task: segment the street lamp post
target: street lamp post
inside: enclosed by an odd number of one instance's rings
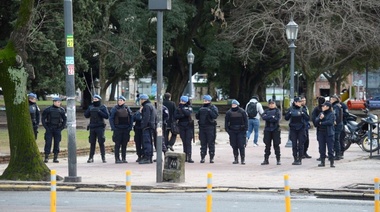
[[[292,17],[290,21],[286,26],[286,34],[287,38],[290,43],[289,48],[291,53],[290,70],[290,105],[292,104],[292,100],[294,97],[294,57],[295,49],[296,47],[294,43],[297,38],[298,30],[298,26],[293,20],[293,18]]]
[[[289,48],[291,53],[290,70],[290,106],[291,106],[293,101],[294,95],[294,57],[295,49],[296,47],[294,43],[297,38],[298,30],[298,25],[293,21],[293,17],[292,16],[290,21],[286,26],[286,34],[287,38],[290,43]],[[285,146],[286,147],[292,147],[292,142],[289,138],[288,141]]]
[[[195,57],[193,53],[192,54],[192,50],[191,47],[187,55],[187,58],[189,66],[189,87],[188,85],[189,91],[189,99],[191,99],[193,95],[192,90],[193,90],[192,85],[193,84],[192,81],[192,64],[194,63],[194,59]]]

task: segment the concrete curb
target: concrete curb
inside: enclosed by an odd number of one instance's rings
[[[373,200],[374,196],[373,191],[368,190],[366,191],[353,191],[349,189],[336,190],[328,189],[322,189],[303,188],[299,189],[290,189],[293,195],[297,194],[310,195],[320,198],[345,199],[368,200]],[[109,185],[87,184],[74,184],[66,183],[59,185],[59,182],[57,186],[57,191],[87,192],[125,192],[125,186],[119,185]],[[161,187],[145,186],[132,186],[132,192],[137,193],[201,193],[206,192],[207,188],[206,187],[184,187],[175,185],[171,186],[167,185]],[[0,191],[50,191],[50,186],[48,182],[32,182],[0,181]],[[260,188],[231,187],[214,187],[212,191],[215,192],[231,192],[264,193],[284,193],[284,188],[272,188],[266,187]]]

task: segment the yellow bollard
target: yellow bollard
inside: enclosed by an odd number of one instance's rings
[[[380,212],[380,202],[379,198],[380,200],[379,194],[380,196],[379,189],[379,178],[375,178],[374,181],[374,195],[375,199],[374,204],[374,211],[376,212]]]
[[[56,212],[56,170],[51,170],[51,193],[50,198],[51,196],[50,212]]]
[[[130,212],[132,211],[131,206],[131,171],[127,170],[129,171],[126,171],[126,212]]]
[[[285,187],[284,186],[285,196],[285,210],[286,212],[290,212],[291,210],[290,192],[289,180],[289,176],[288,175],[284,175]]]
[[[211,212],[212,210],[212,173],[208,173],[207,178],[207,190],[206,207],[206,212]]]

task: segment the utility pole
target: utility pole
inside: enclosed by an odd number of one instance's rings
[[[171,10],[171,0],[149,0],[149,10],[157,11],[157,114],[158,118],[157,129],[157,142],[156,146],[157,150],[156,167],[156,182],[163,182],[162,159],[162,139],[163,135],[162,124],[162,93],[161,95],[163,84],[163,11],[167,10]]]
[[[77,168],[76,145],[76,120],[75,89],[75,80],[74,57],[74,42],[73,23],[72,0],[64,0],[64,17],[65,39],[65,46],[66,82],[67,109],[67,121],[68,143],[68,169],[69,175],[64,178],[64,182],[81,182],[81,177],[77,177]]]

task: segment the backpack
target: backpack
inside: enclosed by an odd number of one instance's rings
[[[257,102],[250,102],[247,107],[247,113],[249,118],[254,118],[256,117],[258,113],[257,108]]]
[[[165,121],[166,122],[169,118],[169,111],[167,107],[163,105],[162,106],[162,111],[163,109],[162,113],[163,117],[163,121]]]

